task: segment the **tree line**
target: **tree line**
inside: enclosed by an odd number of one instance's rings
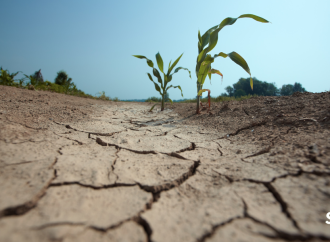
[[[14,78],[21,72],[19,71],[11,74],[8,70],[4,70],[1,66],[0,69],[0,85],[13,86],[21,88],[31,89],[46,90],[75,95],[84,96],[89,95],[78,89],[72,80],[65,71],[58,71],[53,83],[47,80],[44,80],[42,75],[41,70],[36,71],[31,75],[24,75],[24,77],[19,79]]]
[[[238,97],[249,95],[268,96],[287,96],[291,95],[295,92],[306,92],[306,89],[301,86],[303,85],[297,82],[293,84],[282,85],[281,89],[276,87],[275,83],[268,83],[264,81],[261,81],[254,77],[253,80],[253,90],[251,89],[250,84],[250,78],[240,78],[236,83],[231,86],[225,87],[226,93],[222,93],[221,96]]]

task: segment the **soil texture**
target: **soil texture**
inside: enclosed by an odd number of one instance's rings
[[[238,241],[319,241],[330,240],[330,220],[326,216],[330,209],[330,93],[296,93],[288,97],[256,97],[246,100],[211,104],[211,110],[203,110],[196,116],[196,103],[176,103],[169,105],[161,113],[159,105],[150,113],[151,103],[114,102],[81,98],[55,93],[0,86],[0,242],[33,241],[37,242],[108,241],[185,242]]]

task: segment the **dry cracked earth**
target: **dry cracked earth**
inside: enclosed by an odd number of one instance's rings
[[[24,90],[0,85],[0,242],[26,241],[59,242],[80,241],[152,241],[156,242],[169,241],[206,241],[321,241],[330,240],[330,225],[326,224],[326,215],[330,210],[330,93],[297,93],[290,97],[260,97],[238,102],[212,104],[211,114],[205,112],[195,116],[195,104],[175,104],[162,111],[148,112],[152,104],[139,103],[111,102],[87,99],[48,92]]]

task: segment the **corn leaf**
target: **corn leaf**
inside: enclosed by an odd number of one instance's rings
[[[147,72],[147,74],[149,78],[154,84],[156,90],[162,95],[161,90],[161,89],[158,84],[154,82],[152,77],[149,72],[148,74]]]
[[[212,69],[208,72],[211,74],[217,74],[221,76],[222,78],[223,76],[223,75],[220,71],[215,69]]]
[[[250,77],[250,84],[252,91],[253,89],[253,80],[251,76]]]
[[[208,47],[205,49],[206,53],[210,52],[216,45],[218,40],[218,34],[221,29],[222,28],[218,28],[215,30],[210,34],[209,43]]]
[[[165,89],[167,85],[172,79],[172,75],[166,75],[167,78],[164,85],[164,87]]]
[[[168,89],[174,86],[171,85],[170,86],[166,88],[166,93]]]
[[[200,34],[200,31],[198,31],[198,41],[199,39],[198,44],[198,46],[199,54],[202,50],[202,38]]]
[[[211,69],[211,64],[206,64],[208,65],[201,65],[200,70],[199,68],[198,78],[197,82],[201,85],[203,85],[210,69]]]
[[[175,88],[179,88],[181,91],[182,98],[183,96],[182,90],[180,86],[174,86],[170,85],[170,86],[166,88],[166,93],[168,89],[172,87]]]
[[[207,89],[203,89],[198,92],[198,96],[202,96],[202,93],[208,91]]]
[[[235,52],[232,52],[227,55],[231,58],[232,62],[233,61],[237,64],[241,66],[250,76],[250,84],[252,91],[253,89],[253,82],[250,71],[249,67],[247,63],[244,59],[244,58],[239,55],[239,54]]]
[[[183,52],[171,66],[168,70],[168,73],[167,74],[169,75],[175,66],[176,66],[183,54]]]
[[[150,110],[148,111],[151,112],[153,110],[156,105],[161,105],[159,104],[154,104]]]
[[[183,95],[181,87],[179,85],[177,86],[172,87],[175,88],[179,88],[181,92],[181,96],[183,97]]]
[[[208,74],[210,81],[211,84],[211,74],[217,74],[221,76],[221,84],[223,79],[223,74],[218,70],[214,69],[210,69],[212,70],[209,70]]]
[[[239,65],[251,76],[250,70],[248,65],[247,63],[242,56],[241,56],[237,53],[236,52],[232,52],[228,54],[228,55],[232,61],[236,62],[235,63]]]
[[[264,23],[268,23],[269,21],[261,17],[251,14],[244,14],[236,18],[231,18],[229,17],[224,19],[220,24],[218,28],[213,29],[213,30],[210,34],[208,43],[209,43],[208,47],[206,49],[207,54],[209,52],[216,46],[218,39],[218,34],[220,30],[224,27],[228,25],[232,25],[240,18],[251,18],[257,21]]]
[[[147,64],[151,67],[153,68],[154,66],[153,62],[146,57],[141,55],[132,55],[135,57],[141,59],[146,59],[147,60]]]
[[[251,14],[244,14],[238,17],[239,18],[244,18],[246,17],[251,18],[257,21],[264,23],[269,23],[269,21],[261,17]]]
[[[188,68],[187,68],[180,67],[176,68],[174,72],[171,76],[176,73],[180,70],[183,69],[183,70],[187,70],[189,72],[189,76],[191,79],[191,73]]]
[[[158,81],[161,85],[162,89],[163,87],[162,79],[160,75],[160,74],[157,69],[153,68],[153,74],[156,78],[157,76]]]
[[[212,73],[208,72],[208,76],[211,84],[211,74]]]
[[[218,25],[216,25],[205,32],[202,37],[202,48],[200,49],[204,49],[204,48],[209,42],[210,35],[214,30],[218,28]]]
[[[156,57],[157,63],[159,70],[163,73],[164,73],[163,70],[163,61],[161,56],[159,52],[156,54]]]
[[[218,54],[214,55],[214,59],[215,58],[219,56],[223,57],[224,58],[228,57],[228,55],[222,52],[221,52]]]
[[[265,23],[269,23],[270,22],[265,19],[261,17],[251,14],[244,14],[242,15],[241,15],[237,18],[231,18],[229,17],[225,19],[220,23],[219,28],[221,29],[226,26],[229,25],[231,25],[235,23],[237,19],[242,18],[251,18],[259,22]]]

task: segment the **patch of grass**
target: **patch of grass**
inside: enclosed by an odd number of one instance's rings
[[[211,97],[211,102],[219,102],[236,101],[240,101],[248,99],[253,97],[257,97],[257,95],[247,95],[245,96],[237,97],[231,96],[233,97],[223,96],[219,96],[215,98],[213,97]],[[194,99],[189,99],[182,101],[178,102],[181,103],[196,103],[196,98]],[[208,98],[207,97],[205,98],[201,98],[201,101],[204,102],[208,102]]]
[[[100,96],[95,96],[96,99],[107,100],[107,101],[111,101],[111,98],[107,96],[106,96],[104,91],[98,93],[99,95]]]

